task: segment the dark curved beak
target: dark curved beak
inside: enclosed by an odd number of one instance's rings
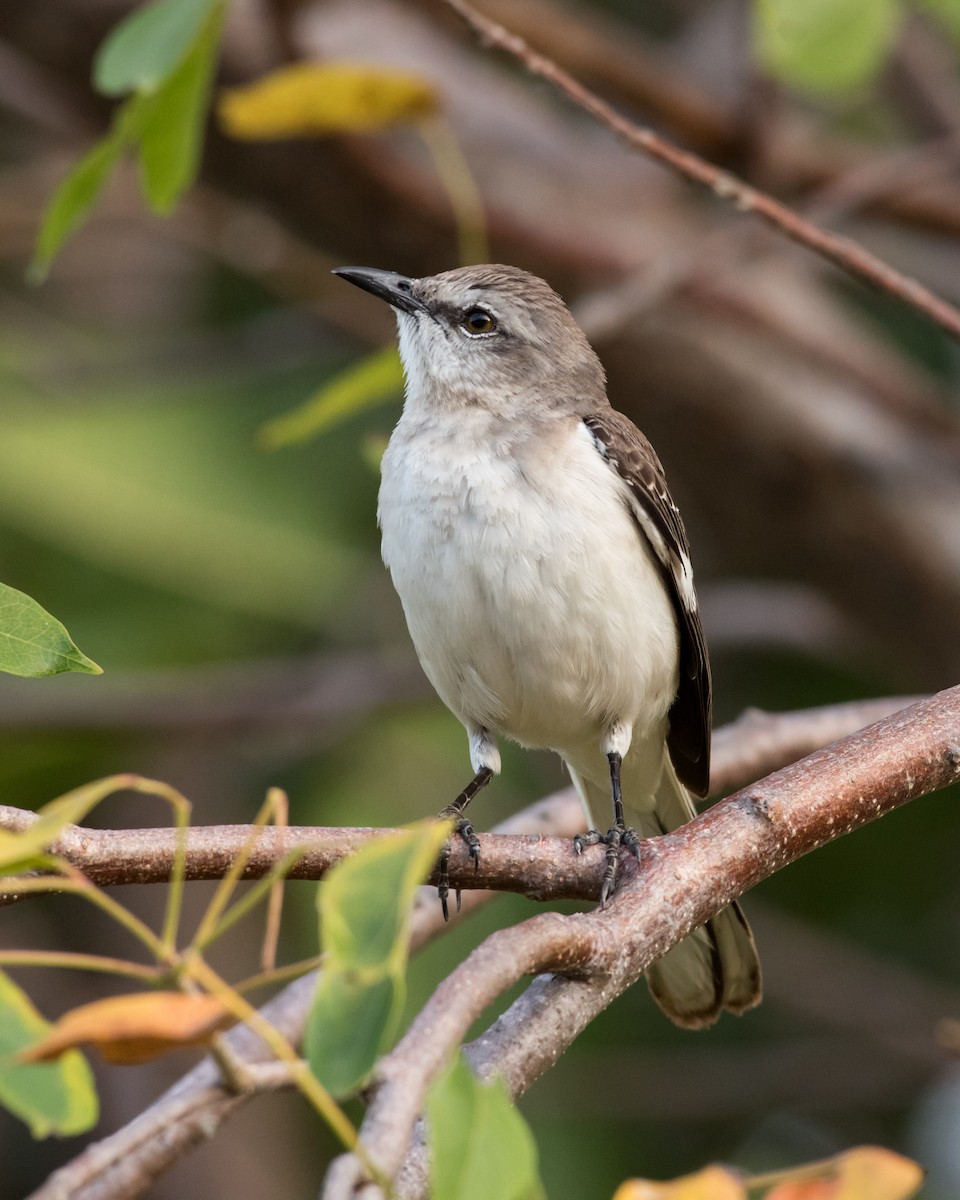
[[[334,274],[387,302],[394,308],[408,313],[429,312],[427,305],[413,294],[413,280],[393,272],[374,268],[356,267],[344,267],[333,270]]]

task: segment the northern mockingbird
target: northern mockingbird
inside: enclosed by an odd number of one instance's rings
[[[638,854],[638,836],[667,834],[696,815],[689,793],[707,794],[712,686],[685,531],[658,458],[645,436],[608,402],[602,365],[561,299],[545,282],[512,266],[470,266],[419,279],[370,268],[341,268],[336,274],[389,303],[396,313],[406,383],[404,409],[383,457],[378,511],[383,557],[400,597],[416,652],[431,684],[467,730],[474,779],[443,815],[453,815],[475,859],[480,846],[463,810],[500,767],[497,733],[528,747],[553,749],[564,759],[588,816],[613,798],[613,825],[576,840],[576,849],[602,841],[608,848],[600,903],[611,896],[622,846]],[[760,970],[750,929],[736,902],[667,953],[647,972],[651,992],[667,1015],[683,1027],[706,1027],[725,1009],[742,1013],[760,999]]]

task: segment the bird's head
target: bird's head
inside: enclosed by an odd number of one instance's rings
[[[537,408],[570,411],[605,394],[602,366],[563,301],[542,279],[511,266],[493,264],[465,267],[417,279],[378,269],[351,267],[339,269],[334,273],[389,303],[397,315],[400,351],[407,382],[407,402],[422,411],[480,406],[507,417]]]

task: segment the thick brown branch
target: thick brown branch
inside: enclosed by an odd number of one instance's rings
[[[567,927],[575,979],[542,974],[491,1029],[473,1054],[485,1072],[495,1070],[517,1095],[550,1066],[588,1022],[673,945],[739,895],[800,856],[922,795],[960,779],[960,686],[923,701],[806,758],[723,801],[674,834],[643,843],[640,870],[629,863],[614,902],[605,910],[569,917],[536,918],[498,934],[494,950],[489,942],[464,962],[444,984],[444,994],[487,996],[478,969],[486,975],[508,974],[516,959],[538,971],[555,972],[562,925]],[[437,1044],[444,1037],[450,1054],[479,1012],[439,1016],[434,996],[380,1070],[384,1086],[376,1093],[360,1132],[367,1151],[389,1178],[399,1172],[412,1136],[422,1097],[443,1054]],[[342,1200],[351,1192],[327,1188],[325,1200]],[[331,1178],[346,1181],[350,1172],[340,1167]]]
[[[710,795],[719,795],[758,779],[823,747],[924,699],[919,696],[903,696],[842,703],[784,713],[772,713],[756,708],[747,709],[732,722],[715,730],[713,734]]]
[[[568,99],[603,123],[632,147],[637,148],[690,181],[705,186],[719,198],[733,203],[738,211],[752,213],[777,230],[851,274],[896,297],[923,314],[960,340],[960,311],[914,279],[904,275],[854,241],[818,227],[779,201],[692,153],[681,149],[652,131],[626,119],[600,97],[586,88],[550,59],[536,52],[521,38],[479,12],[465,0],[445,0],[487,43],[515,57],[531,72],[555,85]]]

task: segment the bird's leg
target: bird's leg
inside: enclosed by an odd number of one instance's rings
[[[618,864],[623,846],[629,849],[639,861],[640,855],[640,840],[634,829],[625,825],[621,788],[622,754],[615,750],[610,750],[607,755],[609,765],[614,819],[612,827],[604,834],[595,829],[574,838],[574,848],[579,855],[586,846],[601,844],[606,845],[606,863],[601,885],[600,905],[603,909],[614,889]]]
[[[439,814],[440,819],[451,819],[455,821],[454,834],[459,836],[467,846],[476,871],[479,866],[480,844],[472,824],[464,815],[465,810],[472,799],[493,777],[493,770],[488,767],[483,767],[451,804],[447,805]],[[441,851],[438,866],[438,892],[445,921],[449,918],[448,907],[449,881],[448,868],[451,846],[448,840]],[[456,908],[460,912],[461,902],[461,889],[455,888]]]
[[[611,750],[607,755],[610,768],[611,790],[614,814],[614,823],[606,837],[606,864],[601,889],[600,902],[603,909],[614,887],[616,873],[622,847],[629,849],[639,861],[639,838],[633,829],[625,825],[621,788],[621,774],[622,758],[620,753]]]
[[[466,808],[477,793],[482,790],[499,771],[500,763],[499,753],[493,737],[485,728],[468,728],[472,762],[475,772],[474,777],[463,791],[438,814],[441,819],[451,819],[455,821],[454,834],[462,839],[467,847],[476,872],[479,866],[480,844],[472,824],[464,815]],[[451,847],[449,840],[441,852],[438,864],[438,893],[441,903],[444,919],[448,919],[448,903],[449,887],[448,866]],[[458,887],[455,891],[457,912],[461,906],[461,891]]]

